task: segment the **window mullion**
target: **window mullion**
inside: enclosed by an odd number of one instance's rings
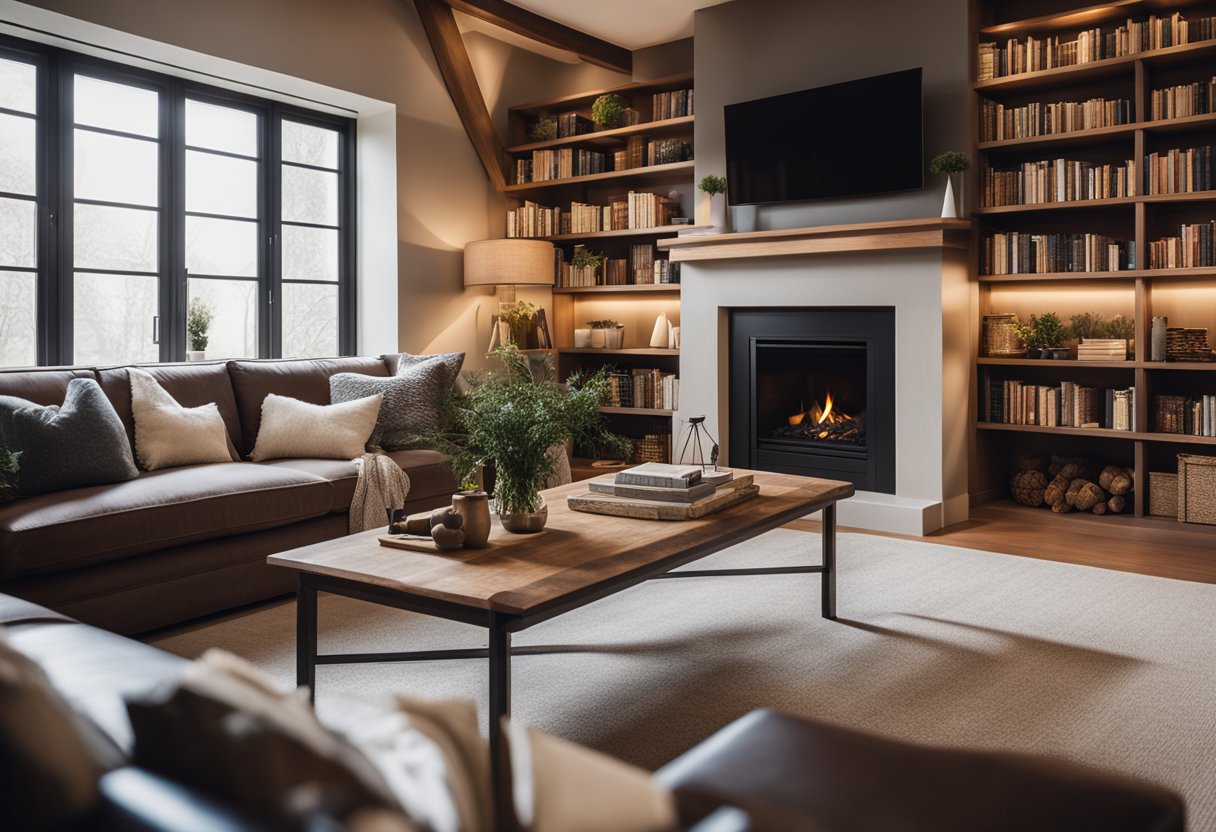
[[[261,240],[264,250],[264,280],[261,304],[264,336],[262,344],[265,357],[282,357],[282,264],[280,223],[282,214],[281,161],[281,115],[278,106],[268,108],[263,126],[263,157],[264,161],[263,186],[260,196],[263,207],[263,225]]]
[[[187,278],[185,268],[185,129],[184,125],[185,91],[181,82],[175,82],[166,89],[162,106],[162,148],[164,189],[162,193],[162,277],[161,281],[162,303],[161,360],[176,361],[185,360],[185,323],[187,300]]]

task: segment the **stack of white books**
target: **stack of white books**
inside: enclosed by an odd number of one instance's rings
[[[734,473],[727,471],[706,470],[698,465],[679,465],[651,462],[620,471],[613,478],[601,477],[591,480],[589,486],[591,492],[644,500],[691,503],[715,494],[718,485],[731,481]]]

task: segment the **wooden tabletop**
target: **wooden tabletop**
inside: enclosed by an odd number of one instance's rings
[[[377,538],[384,530],[369,531],[269,556],[268,563],[309,573],[355,581],[473,608],[523,616],[595,588],[670,563],[672,567],[742,541],[854,494],[851,483],[797,476],[735,469],[738,474],[753,473],[761,492],[757,497],[715,514],[696,520],[669,522],[616,517],[576,512],[566,507],[566,495],[586,492],[586,483],[575,483],[544,492],[550,513],[546,527],[539,535],[519,535],[505,532],[495,518],[488,548],[439,554],[418,553],[379,546]]]

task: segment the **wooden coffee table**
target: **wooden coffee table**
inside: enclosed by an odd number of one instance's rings
[[[574,512],[566,506],[566,495],[586,492],[586,483],[576,483],[544,492],[550,512],[546,529],[537,535],[508,534],[495,522],[489,549],[427,554],[380,547],[376,538],[382,531],[366,532],[270,556],[268,563],[297,571],[299,580],[297,618],[297,681],[314,692],[317,665],[477,658],[489,660],[489,735],[493,762],[500,761],[501,717],[510,714],[511,634],[651,579],[701,576],[822,573],[821,615],[835,619],[835,503],[855,493],[851,483],[736,469],[738,474],[753,473],[761,492],[757,497],[702,519],[676,522],[653,521]],[[489,648],[359,654],[317,655],[317,596],[319,591],[488,628]],[[670,572],[676,568],[762,534],[818,510],[822,510],[822,564],[787,567],[758,567]],[[515,655],[544,652],[544,646],[515,649]]]

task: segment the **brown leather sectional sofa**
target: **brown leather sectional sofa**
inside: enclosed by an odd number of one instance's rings
[[[142,632],[290,592],[294,587],[294,575],[265,565],[267,555],[347,534],[349,508],[357,479],[355,465],[346,460],[292,459],[261,463],[241,462],[201,465],[145,472],[130,482],[62,491],[0,504],[0,591],[42,604],[88,623],[121,633]],[[397,356],[294,360],[248,360],[141,366],[185,407],[216,402],[234,446],[244,457],[252,449],[260,424],[262,400],[271,392],[319,404],[329,404],[329,377],[341,371],[383,376],[395,374]],[[70,379],[96,378],[134,439],[127,367],[57,368],[0,372],[0,392],[45,405],[61,405]],[[437,451],[409,450],[389,454],[409,475],[411,486],[407,508],[417,512],[446,504],[456,486]]]

